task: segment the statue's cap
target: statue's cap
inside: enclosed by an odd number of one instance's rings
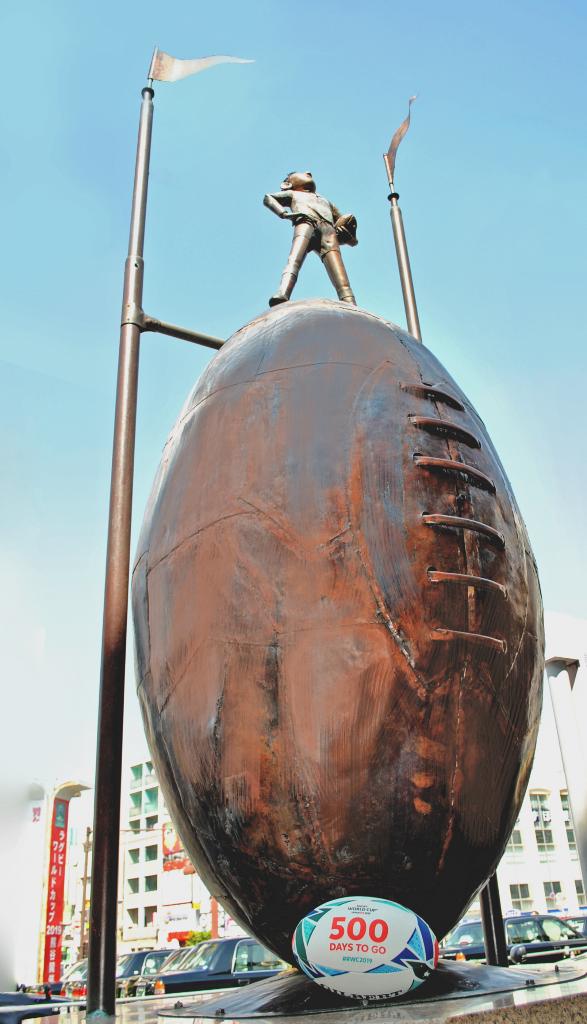
[[[294,189],[316,192],[316,186],[311,171],[291,171],[286,177],[282,183],[282,189]]]

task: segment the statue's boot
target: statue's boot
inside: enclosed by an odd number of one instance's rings
[[[306,222],[302,222],[295,225],[291,249],[281,280],[278,291],[269,299],[269,306],[271,307],[289,300],[293,291],[301,266],[309,248],[314,232],[314,226]]]
[[[272,307],[281,303],[288,301],[293,291],[298,275],[290,272],[284,272],[282,275],[280,285],[278,291],[271,296],[269,300],[269,306]]]
[[[322,258],[330,279],[336,290],[339,301],[356,304],[356,300],[352,291],[340,251],[336,249],[326,252]]]

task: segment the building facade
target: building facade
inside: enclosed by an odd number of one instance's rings
[[[549,681],[545,677],[542,715],[534,763],[527,791],[511,837],[497,872],[503,915],[525,911],[569,913],[587,910],[585,884],[578,853],[578,838],[561,750],[561,739],[557,727]],[[556,684],[567,688],[565,699],[570,710],[570,722],[563,740],[567,770],[570,756],[574,758],[574,777],[587,778],[586,734],[587,710],[587,623],[564,616],[546,614],[546,663],[563,656],[563,660],[574,666],[569,678],[558,680]],[[586,825],[584,799],[580,785],[575,787],[574,806],[579,828]],[[470,906],[466,916],[478,916],[480,908],[477,899]]]
[[[166,814],[152,762],[146,761],[131,766],[127,801],[123,803],[121,830],[121,861],[119,871],[119,951],[142,948],[154,948],[157,944],[161,895],[162,857],[161,826]]]
[[[222,936],[242,934],[242,930],[217,906],[187,857],[172,823],[151,760],[131,765],[127,800],[123,802],[121,829],[121,860],[119,874],[119,933],[118,948],[120,953],[145,948],[166,948],[183,944],[191,931],[207,930]]]
[[[534,768],[520,814],[498,870],[499,888],[504,914],[516,911],[573,912],[586,907],[585,890],[577,850],[576,836],[569,801],[569,796],[554,725],[548,688],[545,688],[543,716]]]

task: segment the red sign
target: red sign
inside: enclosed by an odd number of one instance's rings
[[[64,890],[67,838],[68,800],[55,799],[54,802],[50,841],[49,869],[48,874],[43,981],[47,983],[58,981],[61,976],[62,942],[64,899]]]
[[[181,840],[171,822],[167,822],[163,826],[162,846],[163,866],[163,871],[180,870],[184,870],[190,862],[183,848]]]

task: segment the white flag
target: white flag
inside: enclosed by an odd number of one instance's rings
[[[400,144],[408,130],[410,124],[411,106],[418,96],[414,95],[409,98],[408,113],[405,119],[396,131],[392,139],[387,155],[388,164],[389,168],[391,181],[393,182],[396,156],[397,150]]]
[[[175,58],[168,54],[155,48],[147,78],[155,80],[173,82],[193,74],[200,72],[220,63],[251,63],[255,61],[231,56],[220,55],[188,60]]]

